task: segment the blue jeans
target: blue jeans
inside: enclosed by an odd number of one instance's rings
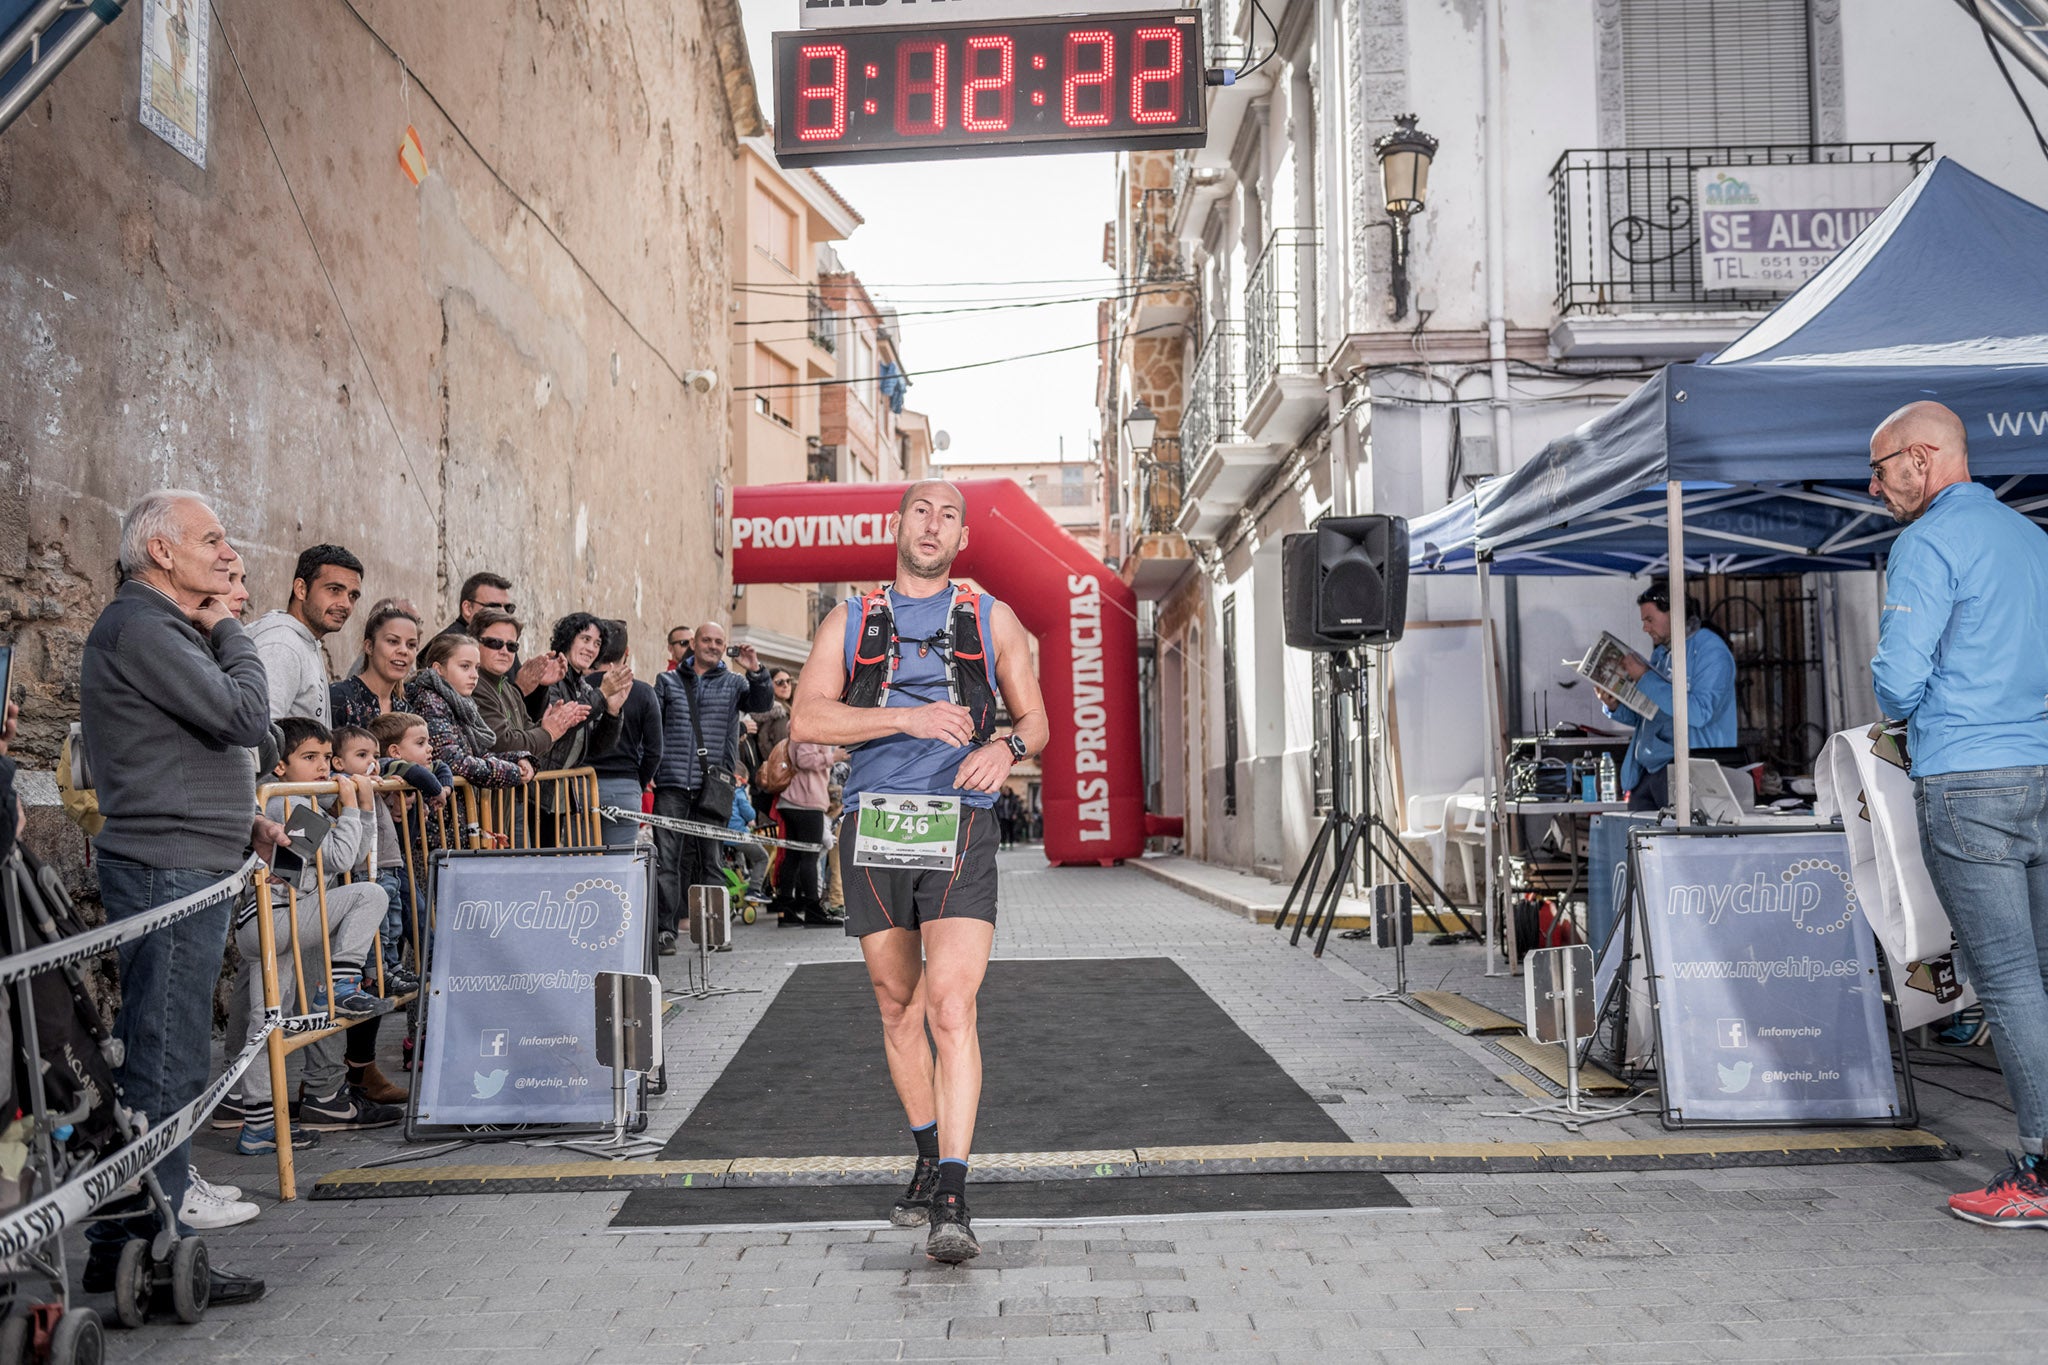
[[[1961,959],[1990,1023],[1993,1044],[2015,1107],[2021,1144],[2027,1153],[2042,1153],[2048,1136],[2048,767],[2034,766],[1947,774],[1915,780],[1918,820],[1928,871],[1953,927]]]
[[[154,1124],[196,1099],[208,1082],[211,1060],[211,1030],[214,988],[221,971],[233,905],[231,898],[157,931],[121,944],[117,950],[122,994],[114,1032],[126,1050],[116,1074],[126,1104],[147,1114]],[[155,868],[104,855],[97,860],[98,879],[109,922],[123,920],[217,884],[225,874],[200,870]],[[174,1216],[189,1186],[189,1142],[176,1147],[155,1169]],[[86,1235],[95,1243],[117,1242],[131,1236],[150,1236],[157,1230],[153,1214],[132,1219],[92,1224]]]
[[[598,783],[599,805],[636,813],[641,811],[643,788],[634,779],[600,778]],[[634,821],[618,821],[602,818],[602,838],[605,846],[630,846],[635,843],[640,826]]]
[[[380,935],[382,957],[387,971],[400,965],[404,948],[412,941],[412,916],[410,912],[410,893],[407,887],[405,868],[381,870],[377,877],[378,885],[386,892],[388,907],[382,921]],[[424,962],[427,946],[423,938],[419,944],[419,955]]]

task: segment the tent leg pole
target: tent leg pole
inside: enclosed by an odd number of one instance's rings
[[[1502,933],[1502,893],[1501,860],[1506,846],[1505,811],[1499,768],[1499,745],[1500,713],[1492,633],[1490,576],[1488,560],[1481,556],[1476,565],[1479,601],[1484,708],[1484,772],[1489,815],[1486,833],[1486,866],[1482,910],[1485,958],[1484,974],[1489,977],[1501,976],[1499,947]]]
[[[1689,762],[1688,630],[1684,554],[1682,482],[1674,480],[1667,482],[1667,559],[1671,604],[1670,619],[1672,642],[1671,648],[1674,715],[1672,719],[1674,747],[1670,791],[1680,826],[1691,824],[1692,814]]]

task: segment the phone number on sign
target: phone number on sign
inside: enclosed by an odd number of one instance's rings
[[[1716,255],[1709,258],[1707,288],[1730,288],[1762,283],[1800,283],[1813,276],[1833,259],[1833,253],[1775,253],[1766,255]]]

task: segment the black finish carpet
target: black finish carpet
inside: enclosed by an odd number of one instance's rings
[[[1143,1177],[1024,1182],[969,1183],[969,1198],[973,1219],[1054,1220],[1076,1218],[1125,1218],[1179,1214],[1224,1214],[1267,1211],[1406,1207],[1408,1202],[1383,1176],[1371,1173],[1284,1173],[1276,1174]],[[631,1193],[610,1225],[614,1228],[827,1222],[844,1224],[886,1220],[897,1187],[835,1185],[831,1186],[644,1190]],[[923,1230],[907,1230],[905,1237],[923,1237]]]
[[[1346,1141],[1343,1129],[1178,966],[1169,959],[994,960],[979,998],[985,1086],[974,1146],[984,1152],[1061,1151],[1179,1145]],[[797,967],[723,1073],[662,1150],[665,1160],[752,1156],[893,1155],[911,1150],[904,1117],[886,1072],[875,1000],[862,963],[850,962]],[[973,1202],[978,1215],[1052,1217],[1402,1204],[1402,1197],[1377,1174],[1170,1177],[975,1184]],[[629,1197],[616,1222],[621,1226],[869,1218],[887,1209],[878,1186],[637,1191]]]

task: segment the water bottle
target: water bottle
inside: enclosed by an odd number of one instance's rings
[[[1605,803],[1613,803],[1618,801],[1617,771],[1612,755],[1603,753],[1600,760],[1599,773],[1599,784],[1600,800]]]

